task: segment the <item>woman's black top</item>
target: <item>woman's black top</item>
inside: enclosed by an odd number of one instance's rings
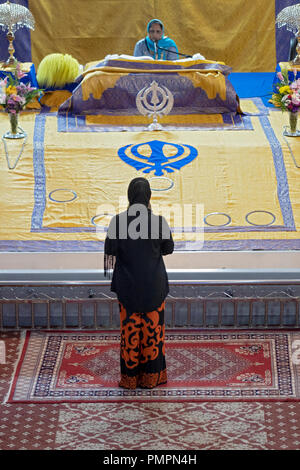
[[[107,234],[104,251],[106,255],[116,256],[111,286],[111,290],[117,294],[118,299],[129,312],[151,312],[162,304],[169,291],[168,279],[162,255],[171,254],[175,247],[170,229],[164,217],[154,215],[148,208],[141,229],[141,224],[136,225],[138,219],[134,216],[128,216],[128,210],[112,218]],[[140,230],[140,236],[137,237],[137,230]]]

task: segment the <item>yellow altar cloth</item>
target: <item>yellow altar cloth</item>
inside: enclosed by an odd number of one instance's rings
[[[197,157],[178,171],[164,174],[174,183],[170,191],[153,191],[152,205],[173,207],[197,203],[203,205],[203,213],[210,225],[199,224],[206,229],[203,241],[218,242],[262,240],[272,240],[279,243],[283,240],[298,240],[300,228],[300,205],[298,193],[299,169],[296,168],[282,134],[282,113],[272,109],[269,117],[251,116],[254,131],[206,131],[101,133],[62,133],[57,130],[57,113],[45,115],[26,112],[21,114],[21,125],[28,133],[28,139],[20,160],[15,170],[8,170],[3,144],[0,163],[0,244],[10,251],[16,242],[63,241],[70,243],[99,241],[104,239],[105,233],[96,233],[94,221],[98,224],[105,224],[99,217],[99,208],[108,203],[119,209],[119,197],[124,195],[126,207],[126,191],[130,180],[139,175],[151,178],[153,174],[146,174],[125,163],[119,156],[120,149],[126,147],[129,154],[134,145],[140,145],[141,152],[146,156],[152,150],[148,143],[155,140],[165,143],[164,153],[168,156],[174,152],[174,145],[183,146],[188,155],[187,145],[193,147],[197,153]],[[181,233],[174,231],[174,237],[177,242],[193,241],[193,233]],[[300,165],[300,143],[297,138],[289,143]],[[4,133],[8,126],[7,114],[0,113],[0,133]],[[9,157],[16,156],[18,143],[9,146]],[[283,154],[276,154],[278,150],[269,135],[270,131]],[[176,229],[178,225],[173,214],[170,221],[172,228]],[[219,213],[228,214],[232,223],[221,228],[228,219]],[[253,212],[249,220],[257,225],[247,223],[246,215]],[[272,218],[269,213],[273,214],[276,220],[271,226]],[[243,104],[247,109],[247,100]]]

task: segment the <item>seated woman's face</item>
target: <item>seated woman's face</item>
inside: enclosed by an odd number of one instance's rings
[[[153,41],[157,41],[161,39],[163,34],[163,32],[160,24],[158,23],[152,23],[149,30],[148,35],[149,33],[149,38]]]

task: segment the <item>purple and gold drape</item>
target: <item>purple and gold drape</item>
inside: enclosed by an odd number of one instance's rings
[[[23,61],[33,61],[36,67],[45,55],[55,52],[71,54],[84,64],[90,61],[102,59],[106,54],[133,54],[135,42],[145,35],[146,23],[152,18],[159,18],[164,22],[166,33],[175,40],[180,51],[187,54],[202,53],[207,59],[221,61],[231,66],[234,72],[270,72],[275,70],[277,62],[284,61],[288,59],[289,41],[293,35],[284,28],[278,29],[275,24],[276,15],[284,7],[298,3],[299,0],[184,0],[114,0],[108,1],[102,0],[10,0],[28,7],[35,17],[36,27],[34,31],[23,28],[17,31],[14,43],[18,60]],[[1,31],[0,42],[0,59],[4,60],[8,57],[6,35]]]

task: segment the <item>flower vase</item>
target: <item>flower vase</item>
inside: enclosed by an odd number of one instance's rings
[[[297,132],[297,128],[298,112],[289,112],[289,117],[290,129],[291,133],[295,134]]]
[[[288,111],[289,125],[290,126],[286,126],[285,129],[284,135],[291,137],[300,136],[300,131],[297,131],[298,112],[294,112]]]
[[[26,133],[18,126],[19,122],[19,113],[17,112],[15,113],[8,113],[10,121],[10,131],[6,132],[3,137],[9,139],[20,139],[25,137]]]
[[[14,135],[16,135],[18,130],[18,122],[19,114],[17,113],[14,114],[10,113],[10,119],[11,133]]]

